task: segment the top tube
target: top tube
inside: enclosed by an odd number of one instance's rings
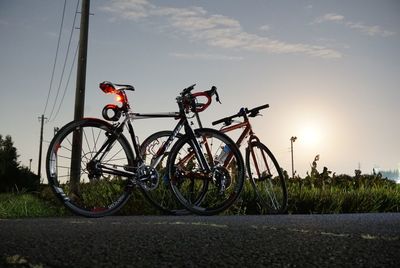
[[[131,113],[129,114],[129,118],[132,120],[146,119],[159,118],[170,118],[179,119],[180,117],[180,116],[179,112],[168,112],[164,113]]]

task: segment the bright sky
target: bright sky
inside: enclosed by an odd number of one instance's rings
[[[290,137],[298,136],[294,146],[295,168],[302,177],[310,167],[315,155],[320,154],[320,169],[325,166],[337,173],[354,174],[354,170],[361,166],[363,173],[372,173],[373,168],[392,170],[400,167],[400,130],[398,105],[400,98],[400,2],[396,0],[302,1],[266,1],[232,0],[206,1],[96,0],[91,3],[89,42],[87,73],[85,117],[101,117],[102,106],[114,100],[98,90],[98,84],[104,80],[135,85],[136,91],[128,95],[136,112],[164,112],[176,110],[175,98],[181,89],[197,82],[197,90],[206,90],[217,85],[223,105],[215,104],[201,114],[205,126],[211,126],[211,121],[236,113],[241,106],[252,108],[269,102],[270,108],[253,120],[256,133],[275,154],[282,167],[291,172]],[[64,4],[63,0],[38,0],[34,1],[0,0],[0,78],[1,84],[0,135],[11,135],[20,155],[21,164],[27,166],[32,158],[32,170],[37,171],[40,128],[38,117],[43,113],[51,120],[44,125],[44,140],[50,142],[54,127],[60,127],[73,119],[76,71],[74,67],[68,86],[66,86],[80,31],[73,30],[68,56],[67,51],[77,0],[67,0],[61,41],[53,81],[51,80]],[[135,124],[140,140],[158,130],[171,129],[176,122],[166,119],[139,121]],[[74,26],[79,27],[79,13]],[[47,107],[46,102],[51,83],[51,89]],[[48,149],[45,142],[43,157]],[[63,102],[57,114],[61,98]]]

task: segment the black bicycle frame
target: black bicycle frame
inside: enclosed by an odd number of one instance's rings
[[[143,160],[140,151],[140,147],[136,140],[134,130],[131,121],[139,119],[164,118],[170,118],[179,119],[179,121],[175,127],[171,135],[157,153],[157,156],[152,164],[153,167],[157,166],[162,159],[162,156],[172,143],[182,128],[184,126],[185,134],[189,136],[190,142],[194,149],[194,152],[200,161],[201,166],[207,173],[211,170],[200,145],[192,128],[191,128],[184,111],[178,113],[175,112],[171,113],[148,114],[132,113],[126,113],[126,119],[119,125],[102,146],[93,159],[95,159],[100,156],[99,160],[105,156],[113,144],[122,132],[126,124],[131,138],[135,156],[134,162],[136,167],[143,165]],[[138,173],[125,170],[124,171],[115,169],[104,165],[100,165],[101,169],[112,175],[128,176],[134,176]]]

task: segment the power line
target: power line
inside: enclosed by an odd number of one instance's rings
[[[66,85],[64,89],[63,95],[62,97],[56,113],[52,120],[53,122],[57,117],[58,115],[63,102],[64,98],[66,94],[67,89],[69,85],[70,80],[73,69],[74,65],[75,67],[76,58],[79,46],[79,43],[78,43],[75,51],[73,61],[70,70]]]
[[[75,62],[76,54],[76,50],[73,60],[68,79],[66,86],[64,90],[63,96],[59,104],[56,115],[52,118],[53,113],[57,102],[62,83],[67,62],[69,54],[71,42],[73,34],[75,27],[75,23],[78,11],[80,1],[78,0],[77,3],[73,21],[68,43],[67,50],[65,58],[61,75],[58,87],[56,96],[48,121],[52,120],[54,121],[56,117],[57,116],[65,96],[66,91],[69,83],[69,81],[71,74]]]
[[[53,82],[56,65],[57,61],[59,48],[60,44],[61,37],[63,26],[65,14],[66,6],[66,0],[64,2],[63,11],[60,28],[58,40],[56,52],[51,78],[50,83],[49,89],[48,93],[44,110],[43,114],[45,114],[47,107],[50,95]]]

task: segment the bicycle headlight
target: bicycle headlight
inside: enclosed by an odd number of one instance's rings
[[[108,104],[103,108],[102,113],[103,118],[109,121],[117,121],[120,119],[121,115],[121,108],[116,105],[112,104]]]

